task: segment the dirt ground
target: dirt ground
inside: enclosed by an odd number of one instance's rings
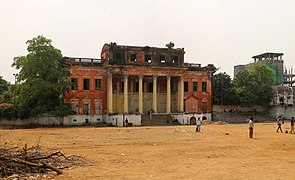
[[[267,123],[263,124],[255,124],[254,131],[254,139],[249,139],[247,124],[203,125],[200,133],[195,133],[195,126],[170,126],[148,127],[131,127],[125,128],[115,127],[100,128],[90,127],[68,128],[46,128],[15,130],[0,130],[0,141],[21,146],[25,144],[32,146],[37,144],[42,145],[42,149],[60,150],[66,155],[81,155],[93,161],[89,166],[66,169],[62,175],[52,177],[55,179],[294,179],[295,169],[295,135],[283,133],[276,133],[276,124],[272,123]],[[282,128],[289,128],[289,123]]]

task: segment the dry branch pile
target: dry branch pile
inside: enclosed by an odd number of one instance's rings
[[[3,178],[11,176],[25,176],[29,174],[42,173],[47,173],[53,171],[58,174],[62,174],[62,169],[73,167],[82,166],[86,161],[82,157],[78,156],[71,156],[67,157],[59,151],[55,152],[42,152],[39,145],[28,148],[26,144],[22,149],[16,146],[12,146],[7,144],[3,144],[0,148],[0,178]]]

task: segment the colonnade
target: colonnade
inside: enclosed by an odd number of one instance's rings
[[[113,88],[112,75],[110,74],[107,79],[107,99],[108,111],[109,113],[113,113]],[[180,77],[178,83],[178,110],[179,112],[183,112],[184,108],[184,82],[183,77]],[[143,114],[143,76],[138,76],[138,82],[139,86],[138,91],[138,112],[142,114]],[[124,75],[124,91],[123,96],[124,106],[123,110],[124,114],[129,112],[128,103],[128,75]],[[171,76],[167,76],[167,82],[166,109],[166,113],[171,113]],[[154,111],[154,113],[157,113],[157,108],[158,110],[157,103],[157,84],[158,76],[153,76],[153,92],[152,107]]]

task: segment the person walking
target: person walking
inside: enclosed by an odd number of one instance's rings
[[[294,120],[295,122],[294,117],[292,117],[291,120],[291,129],[290,134],[294,134]]]
[[[201,128],[201,121],[199,116],[198,119],[196,121],[196,132],[200,132]]]
[[[276,131],[277,133],[279,129],[280,130],[282,134],[282,132],[283,132],[281,127],[282,121],[281,117],[279,116],[277,120],[278,127]]]
[[[253,130],[254,128],[253,117],[250,117],[249,124],[248,122],[249,132],[249,138],[253,138]]]

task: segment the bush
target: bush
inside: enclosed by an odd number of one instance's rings
[[[9,120],[14,118],[15,112],[14,114],[14,110],[15,110],[13,106],[11,107],[0,108],[0,119],[5,118],[5,119],[9,119]]]

